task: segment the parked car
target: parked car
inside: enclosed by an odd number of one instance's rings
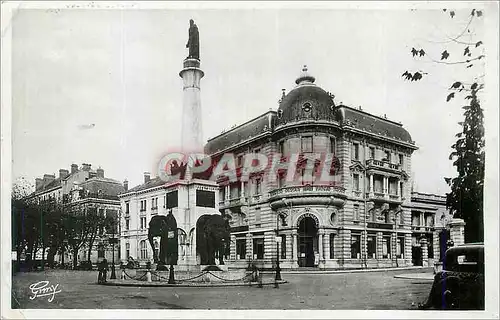
[[[443,270],[439,272],[435,275],[433,284],[428,298],[426,302],[419,306],[422,310],[431,308],[440,309],[484,310],[484,300],[485,296],[484,279],[484,243],[473,243],[456,246],[451,248],[446,251],[443,263]]]

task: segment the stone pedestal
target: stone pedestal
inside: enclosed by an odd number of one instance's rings
[[[456,247],[456,245],[464,244],[464,231],[465,223],[463,219],[454,218],[449,224],[450,228],[450,237]]]

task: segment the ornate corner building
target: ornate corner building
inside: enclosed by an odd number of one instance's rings
[[[275,179],[264,179],[262,175],[271,174],[267,168],[261,176],[255,175],[247,181],[229,182],[220,181],[219,207],[221,212],[230,218],[232,237],[229,261],[233,266],[245,267],[251,260],[265,267],[272,267],[278,257],[282,268],[374,268],[430,265],[441,257],[443,244],[450,235],[442,230],[449,229],[450,218],[445,207],[446,197],[412,192],[411,155],[417,148],[410,135],[401,124],[366,112],[358,108],[334,104],[333,95],[315,84],[315,78],[304,68],[293,89],[280,99],[278,111],[268,111],[260,116],[210,139],[205,146],[205,153],[215,158],[227,153],[235,154],[237,168],[241,167],[244,154],[261,152],[271,158],[273,154],[293,154],[332,153],[338,160],[334,180],[326,183],[314,181],[304,171],[301,179],[290,180],[279,176]]]

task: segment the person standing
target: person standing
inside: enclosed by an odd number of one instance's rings
[[[101,284],[102,283],[103,273],[103,261],[100,261],[98,264],[98,284]]]
[[[106,280],[107,278],[108,264],[107,259],[104,258],[102,261],[102,283],[106,283],[108,281]]]

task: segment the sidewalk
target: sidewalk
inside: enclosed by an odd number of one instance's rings
[[[434,280],[434,274],[432,273],[408,273],[410,274],[405,274],[397,275],[393,276],[396,278],[405,279],[418,280],[428,282],[433,282]]]
[[[414,267],[383,268],[361,269],[341,269],[343,270],[335,269],[282,269],[281,272],[283,274],[332,274],[355,273],[378,272],[399,271],[418,271],[421,273],[425,272],[424,274],[428,273],[432,274],[433,267],[412,266]],[[273,269],[268,271],[262,271],[263,274],[272,274],[276,272]],[[418,272],[414,274],[419,274]]]

